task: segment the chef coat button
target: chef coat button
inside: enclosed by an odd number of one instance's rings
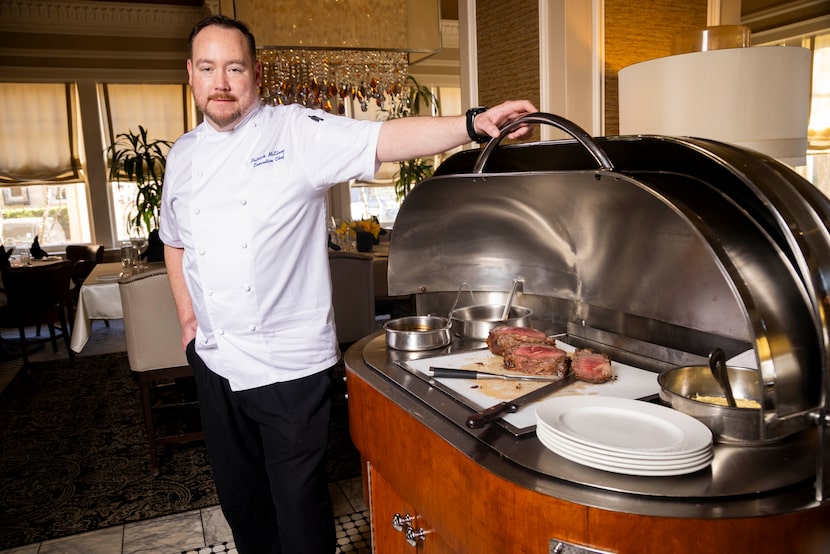
[[[241,201],[240,199],[240,203],[242,206],[246,206],[247,205],[247,201],[246,199],[242,199]]]
[[[206,295],[210,297],[211,296],[213,295],[213,291],[212,290],[208,290],[206,293]]]
[[[198,208],[194,210],[194,214],[196,215],[200,215],[200,208],[199,210]]]
[[[224,335],[224,330],[222,329],[217,329],[217,335],[222,336]]]
[[[247,242],[244,242],[240,245],[242,249],[247,249],[248,245]]]
[[[208,342],[209,342],[207,337],[203,337],[202,342],[204,344],[208,344]]]
[[[253,288],[249,285],[246,285],[242,287],[245,292],[250,292],[252,289]]]
[[[199,255],[203,255],[205,254],[205,250],[203,249],[199,249],[198,252]]]
[[[256,331],[257,328],[256,325],[254,325],[252,324],[248,326],[249,331],[252,331],[250,332]]]

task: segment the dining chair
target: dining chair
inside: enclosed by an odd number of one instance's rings
[[[104,252],[104,246],[101,244],[71,244],[66,246],[65,255],[65,259],[74,262],[71,279],[73,284],[68,313],[70,322],[74,322],[75,311],[77,310],[81,286],[97,264],[103,262]],[[109,327],[109,321],[104,319],[106,327]]]
[[[329,250],[329,257],[332,285],[332,298],[338,343],[345,345],[359,340],[375,331],[375,300],[373,258],[371,255],[355,252]]]
[[[67,307],[70,297],[70,282],[73,263],[67,260],[43,265],[4,268],[0,274],[8,305],[0,307],[0,327],[18,329],[19,340],[24,366],[29,364],[28,349],[30,345],[51,342],[54,353],[58,350],[57,338],[62,337],[70,359],[74,361],[74,353],[70,348],[70,332],[67,322]],[[43,325],[47,326],[49,333],[48,337],[27,334],[26,327],[39,327]]]
[[[199,440],[203,438],[192,370],[188,363],[181,345],[181,333],[172,292],[168,281],[166,269],[162,266],[122,277],[118,282],[122,303],[127,351],[131,371],[136,375],[140,389],[142,408],[150,455],[151,470],[155,476],[160,472],[158,448],[162,446]]]
[[[65,259],[72,261],[80,261],[84,260],[96,263],[102,263],[104,255],[104,248],[103,244],[71,244],[66,246],[65,255]]]

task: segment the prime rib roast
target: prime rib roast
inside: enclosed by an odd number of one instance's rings
[[[563,350],[556,347],[555,340],[540,330],[528,327],[496,326],[491,330],[487,339],[487,345],[492,353],[503,357],[505,368],[522,373],[537,375],[556,375],[563,377],[572,370],[578,380],[590,383],[605,383],[613,377],[610,358],[606,355],[597,353],[589,349],[578,349],[570,356]]]
[[[611,361],[607,355],[603,354],[597,353],[589,349],[578,349],[571,355],[571,369],[580,381],[592,383],[603,383],[609,381],[613,375],[611,365]]]
[[[493,354],[503,356],[505,352],[524,344],[544,344],[548,338],[544,332],[530,327],[519,327],[500,325],[491,329],[486,340],[488,347]]]
[[[569,358],[565,351],[548,344],[522,344],[504,352],[504,366],[509,369],[514,369],[523,373],[537,375],[555,375],[563,378],[567,375],[569,367]]]

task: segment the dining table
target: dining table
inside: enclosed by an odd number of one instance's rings
[[[163,261],[145,264],[140,267],[124,267],[121,262],[98,263],[81,285],[72,332],[70,347],[75,353],[80,353],[88,342],[92,332],[92,321],[97,320],[106,320],[123,319],[123,313],[118,280],[126,273],[133,274],[163,265]]]

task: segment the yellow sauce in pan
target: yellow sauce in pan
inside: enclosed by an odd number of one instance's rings
[[[708,396],[696,394],[692,399],[699,402],[721,406],[728,406],[727,399],[722,396]],[[757,401],[749,399],[739,398],[735,397],[735,401],[738,408],[760,409],[760,405]]]

